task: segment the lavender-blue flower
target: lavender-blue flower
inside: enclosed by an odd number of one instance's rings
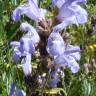
[[[63,54],[64,52],[64,41],[60,34],[61,33],[52,32],[49,37],[48,39],[47,46],[46,48],[48,53],[53,56],[57,56]]]
[[[17,90],[16,95],[17,96],[26,96],[26,93],[22,90]]]
[[[34,0],[28,0],[28,3],[27,3],[23,5],[18,6],[13,12],[12,17],[13,20],[16,21],[20,20],[21,15],[25,15],[24,14],[31,19],[38,22],[42,20],[43,19],[45,19],[45,13],[46,13],[44,9],[40,8],[42,9],[39,8],[36,1]]]
[[[34,28],[29,24],[27,22],[23,22],[20,26],[20,30],[24,32],[25,31],[26,32],[27,30],[27,33],[22,37],[27,39],[28,37],[35,46],[39,43],[40,39],[40,38],[35,28]]]
[[[60,31],[66,27],[67,26],[71,24],[77,24],[75,25],[86,23],[87,21],[88,14],[87,14],[86,10],[81,7],[81,6],[77,4],[75,0],[72,1],[72,0],[68,1],[66,1],[62,6],[60,9],[58,14],[57,17],[56,17],[59,22],[62,22],[60,24],[56,25],[53,29],[53,31]]]
[[[53,88],[53,87],[57,87],[57,83],[60,81],[60,77],[58,73],[58,71],[61,69],[57,68],[59,69],[56,69],[50,73],[50,77],[51,77],[49,81],[49,85]]]
[[[79,60],[78,61],[80,60],[80,47],[77,46],[67,45],[64,44],[64,41],[60,34],[61,33],[56,32],[52,32],[49,37],[48,39],[47,48],[48,53],[52,56],[55,57],[54,63],[55,65],[54,64],[55,68],[57,68],[67,66],[71,69],[72,73],[74,73],[78,72],[79,68],[79,64],[75,61]]]
[[[77,17],[81,17],[81,14],[82,16],[83,14],[82,19],[84,19],[85,22],[83,23],[87,22],[83,17],[83,16],[86,17],[87,20],[87,16],[88,16],[86,11],[82,8],[80,7],[81,6],[74,3],[69,4],[71,5],[64,3],[62,7],[61,6],[58,16],[57,14],[57,19],[60,21],[65,20],[67,18],[74,16],[77,18]],[[80,23],[81,25],[81,22],[77,22]],[[64,13],[64,11],[65,11],[65,12]]]
[[[10,93],[10,95],[8,96],[14,96],[15,88],[16,90],[16,84],[14,80],[11,84]]]
[[[21,53],[19,49],[20,47],[20,42],[15,41],[11,41],[13,42],[10,42],[10,44],[13,48],[12,60],[15,62],[16,62],[20,59],[21,55]]]
[[[14,48],[14,50],[12,55],[12,59],[15,63],[16,62],[20,59],[21,55],[21,53],[19,49],[18,48]]]
[[[23,57],[22,61],[22,65],[21,66],[23,70],[23,71],[26,76],[31,74],[32,69],[31,62],[31,55],[33,55],[35,51],[35,47],[36,47],[40,40],[40,38],[38,34],[34,28],[29,24],[26,22],[22,23],[20,26],[20,30],[24,32],[24,31],[27,32],[27,33],[23,35],[19,41],[20,42],[14,41],[9,44],[13,47],[13,50],[14,48],[13,55],[12,57],[15,62],[19,60],[21,56],[22,57]]]
[[[16,87],[16,83],[13,81],[11,85],[10,91],[10,95],[8,96],[26,96],[26,93],[21,89],[17,89]]]
[[[81,5],[82,4],[86,4],[87,2],[87,0],[52,0],[52,4],[55,8],[55,6],[60,9],[64,3],[69,3],[69,4],[73,2],[76,4]]]
[[[72,73],[77,73],[78,72],[80,68],[78,62],[77,64],[77,59],[79,62],[80,58],[80,48],[78,46],[74,46],[70,45],[66,47],[65,50],[64,54],[56,57],[54,60],[54,66],[57,68],[67,66],[71,69]],[[68,47],[69,47],[69,48],[68,49]]]
[[[67,67],[71,69],[72,73],[77,73],[78,72],[80,68],[79,65],[73,57],[69,55],[70,56],[66,55],[62,55],[57,57],[56,58],[54,61],[54,65],[56,68],[61,67],[67,66]]]
[[[32,71],[31,60],[31,54],[27,53],[25,57],[23,58],[21,68],[22,66],[23,71],[25,75],[25,76],[30,75]]]
[[[14,49],[14,53],[13,57],[17,57],[18,56],[22,53],[23,54],[27,52],[28,53],[34,54],[35,50],[35,48],[39,42],[40,40],[40,38],[38,34],[34,28],[29,24],[26,22],[22,23],[20,26],[20,30],[23,31],[27,31],[27,33],[22,37],[21,38],[19,42],[15,41],[10,43],[10,44],[13,48]]]

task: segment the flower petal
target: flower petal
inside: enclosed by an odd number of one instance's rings
[[[38,22],[45,18],[45,16],[44,11],[43,11],[39,8],[37,4],[37,0],[36,1],[34,0],[28,0],[30,1],[26,4],[25,5],[21,5],[14,10],[12,15],[12,19],[15,21],[18,21],[20,19],[21,15],[25,15],[24,14],[31,19]]]
[[[71,3],[67,2],[63,4],[63,6],[60,8],[59,14],[57,15],[57,18],[61,23],[62,21],[66,20],[67,17],[67,22],[68,22],[68,18],[74,17],[75,16],[75,19],[72,21],[71,19],[71,24],[77,24],[78,23],[78,24],[82,24],[87,22],[87,17],[88,17],[88,15],[87,12],[85,10],[75,3],[75,1],[74,2],[70,2]],[[73,21],[75,21],[74,23]],[[75,19],[77,19],[75,20]],[[65,12],[64,12],[65,11]],[[67,25],[68,25],[68,24]]]
[[[87,22],[88,15],[85,9],[81,8],[78,4],[78,12],[76,12],[76,17],[77,21],[79,24],[83,24]]]
[[[50,75],[51,77],[49,81],[49,85],[52,87],[57,87],[57,84],[60,79],[58,72],[58,69],[60,68],[56,69],[56,70],[51,72]]]
[[[63,67],[67,65],[66,58],[64,55],[60,55],[62,56],[57,56],[54,60],[54,66],[56,69],[60,67]]]
[[[14,10],[12,15],[12,19],[15,21],[18,21],[20,19],[21,15],[26,14],[29,8],[30,7],[26,4],[27,5],[21,5]]]
[[[48,40],[47,47],[46,47],[49,54],[53,56],[55,56],[60,55],[64,53],[64,43],[63,39],[59,33],[53,32],[52,32],[49,37]]]
[[[65,20],[63,19],[67,18],[71,16],[74,16],[74,11],[69,8],[73,7],[74,6],[67,4],[69,3],[64,3],[62,7],[60,8],[59,13],[57,16],[57,19],[60,21]]]
[[[20,29],[22,31],[28,31],[32,30],[33,27],[29,24],[27,23],[29,22],[23,22],[22,24],[21,22]]]
[[[19,47],[20,46],[20,42],[16,41],[12,41],[11,43],[10,41],[10,45],[14,48],[15,47]]]
[[[78,23],[75,16],[71,16],[71,17],[66,18],[63,20],[64,21],[60,20],[61,21],[63,21],[59,24],[54,27],[53,26],[53,31],[58,32],[59,32],[65,28],[67,28],[65,27],[71,24],[75,24],[78,25]]]
[[[55,68],[58,68],[66,66],[66,65],[71,69],[72,73],[77,73],[80,68],[79,69],[79,65],[72,56],[68,55],[64,55],[66,54],[59,56],[55,58],[54,63]]]
[[[17,90],[16,95],[17,96],[26,96],[26,93],[22,90]]]
[[[19,49],[16,48],[15,47],[12,55],[12,59],[15,63],[16,62],[20,59],[21,55],[21,51],[20,53]]]
[[[78,72],[80,68],[78,63],[76,62],[74,58],[70,56],[66,56],[67,66],[71,69],[72,73],[77,73]]]
[[[14,94],[16,87],[16,83],[13,81],[11,84],[10,95],[10,96],[14,96]]]
[[[74,59],[79,61],[80,59],[80,47],[71,45],[67,45],[65,50],[64,54],[72,56]]]
[[[27,39],[24,41],[29,40],[30,40],[30,42],[34,44],[35,47],[37,43],[38,44],[40,40],[40,38],[36,30],[34,29],[36,28],[34,28],[29,24],[26,22],[22,23],[20,26],[20,30],[24,31],[28,31],[27,34],[26,34],[21,38],[23,38]],[[24,40],[25,39],[23,39],[23,40]]]
[[[52,4],[55,8],[55,6],[60,9],[65,2],[65,0],[52,0]]]
[[[22,62],[24,64],[21,65],[24,73],[26,75],[24,76],[30,75],[32,70],[31,61],[31,54],[27,54],[25,58],[24,58]]]
[[[35,46],[34,45],[30,39],[31,38],[25,37],[27,38],[23,37],[22,37],[20,41],[20,50],[22,53],[27,52],[33,54],[34,54],[35,50]]]

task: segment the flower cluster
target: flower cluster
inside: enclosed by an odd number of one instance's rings
[[[80,60],[80,50],[79,46],[74,46],[70,44],[66,44],[63,39],[60,33],[64,28],[71,24],[75,24],[77,25],[82,24],[87,22],[87,17],[88,15],[85,9],[84,9],[79,5],[87,3],[86,2],[86,0],[52,0],[52,4],[54,7],[54,11],[57,6],[58,10],[58,13],[56,17],[55,17],[59,22],[59,24],[55,24],[55,26],[53,26],[52,31],[48,38],[47,43],[46,49],[50,56],[51,57],[53,58],[52,65],[55,68],[50,74],[52,78],[49,81],[50,86],[53,87],[57,87],[57,84],[60,79],[60,74],[58,73],[62,73],[61,67],[67,66],[67,67],[71,69],[72,73],[76,73],[78,72],[80,68],[78,63],[76,62]],[[12,57],[15,62],[19,60],[21,56],[23,58],[22,61],[22,65],[23,71],[26,76],[31,74],[32,69],[31,62],[31,58],[35,51],[35,48],[38,44],[40,40],[40,38],[35,28],[34,28],[29,24],[26,22],[25,22],[20,25],[20,30],[24,32],[24,31],[28,33],[24,34],[18,42],[16,41],[14,41],[10,43],[14,50],[13,51],[13,55]],[[38,5],[37,0],[28,0],[28,3],[21,5],[14,10],[12,16],[13,20],[16,21],[20,20],[20,16],[24,14],[31,19],[38,23],[44,20],[45,20],[45,18],[46,10],[38,7]]]
[[[53,30],[48,39],[47,48],[48,53],[52,56],[54,57],[54,59],[52,65],[55,67],[54,76],[52,76],[52,80],[49,82],[51,82],[50,84],[52,87],[56,87],[58,82],[60,78],[58,78],[58,75],[55,75],[58,73],[57,69],[61,67],[67,66],[71,69],[72,73],[77,73],[80,68],[78,63],[76,62],[80,60],[80,48],[78,46],[74,46],[69,44],[65,44],[63,39],[59,32],[69,25],[71,24],[75,24],[77,25],[82,24],[87,22],[87,17],[88,15],[85,9],[84,9],[79,5],[84,4],[87,2],[84,0],[52,0],[52,2],[53,6],[58,8],[59,11],[56,17],[57,19],[60,23],[53,27]],[[53,74],[52,72],[51,76]]]
[[[55,69],[51,75],[54,73],[55,74],[51,77],[55,79],[53,79],[49,82],[52,82],[50,83],[52,87],[56,87],[58,82],[56,81],[59,81],[60,77],[58,79],[58,74],[57,76],[58,71],[57,71],[59,67],[59,71],[61,68],[61,67],[68,66],[68,68],[70,68],[72,72],[73,73],[77,73],[80,68],[78,63],[76,62],[80,60],[80,47],[78,46],[74,46],[69,44],[65,44],[63,39],[60,34],[61,33],[56,32],[52,32],[49,37],[48,40],[47,47],[47,51],[51,57],[52,56],[54,59],[52,65]],[[52,83],[53,82],[55,83]]]
[[[34,28],[29,24],[26,22],[22,23],[20,26],[20,30],[23,31],[27,31],[27,33],[23,36],[21,38],[19,42],[15,41],[13,41],[9,44],[13,47],[13,50],[14,48],[13,55],[12,57],[15,62],[19,60],[21,56],[22,57],[23,57],[22,61],[22,65],[21,65],[23,69],[24,74],[27,75],[31,74],[32,69],[31,66],[31,55],[33,55],[35,51],[35,48],[40,40],[40,38],[38,34]]]

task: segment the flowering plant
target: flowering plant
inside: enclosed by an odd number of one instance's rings
[[[22,22],[20,26],[20,31],[22,31],[25,33],[24,34],[20,39],[19,41],[14,41],[10,42],[10,46],[11,45],[13,49],[13,53],[12,58],[14,62],[18,62],[20,59],[22,64],[19,66],[22,68],[26,79],[30,78],[33,79],[33,72],[32,74],[33,64],[31,64],[32,58],[33,57],[35,56],[37,60],[39,57],[39,62],[38,66],[41,66],[36,69],[37,71],[36,75],[35,73],[37,88],[44,88],[45,85],[46,87],[46,78],[48,77],[48,83],[47,87],[58,87],[58,82],[62,79],[60,78],[64,78],[64,73],[62,69],[63,68],[64,68],[67,66],[72,72],[74,74],[78,72],[80,68],[78,63],[77,63],[80,59],[80,52],[81,50],[79,46],[70,44],[70,43],[65,42],[63,37],[61,34],[62,32],[65,33],[64,31],[67,27],[68,26],[72,24],[77,24],[75,25],[79,26],[79,24],[83,24],[87,22],[87,19],[88,15],[85,9],[80,6],[82,4],[86,4],[86,0],[52,0],[53,11],[54,10],[59,11],[55,14],[53,18],[49,18],[51,19],[50,24],[48,24],[49,19],[46,16],[47,13],[48,15],[48,10],[40,8],[38,5],[38,4],[37,0],[28,0],[28,2],[23,5],[21,5],[14,10],[13,9],[12,18],[15,21],[19,21],[22,14],[28,17],[36,23],[36,26],[33,27],[32,25],[27,22]],[[46,73],[45,69],[43,73],[42,66],[42,65],[47,66],[43,68],[49,69],[47,71]],[[39,52],[40,55],[36,57],[36,52]],[[50,62],[46,63],[44,62],[48,60],[48,58]],[[38,71],[38,70],[42,70],[39,74]],[[49,71],[49,76],[46,75]],[[30,88],[30,84],[28,84],[28,85]],[[31,88],[29,89],[33,89],[35,88]],[[17,96],[19,96],[20,95],[15,95]],[[31,86],[31,87],[35,87],[33,86]],[[13,96],[15,96],[14,95],[10,95]],[[24,96],[26,95],[21,95]]]

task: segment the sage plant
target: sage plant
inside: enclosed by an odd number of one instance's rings
[[[19,21],[22,14],[28,17],[36,23],[37,23],[38,26],[33,26],[27,22],[22,22],[20,26],[20,31],[22,31],[24,32],[22,37],[21,37],[19,41],[13,41],[9,44],[11,45],[13,49],[13,53],[12,57],[14,62],[18,62],[18,60],[21,60],[21,66],[23,70],[25,76],[27,77],[32,75],[32,67],[33,69],[32,62],[32,58],[37,50],[38,49],[39,51],[42,50],[47,52],[47,55],[43,54],[42,56],[41,53],[39,59],[42,61],[42,59],[49,58],[51,62],[47,62],[51,64],[46,64],[45,62],[45,66],[48,67],[50,77],[47,82],[50,87],[59,87],[57,86],[58,82],[62,79],[59,79],[63,76],[64,79],[64,73],[62,70],[62,66],[63,68],[67,68],[67,67],[71,70],[73,74],[75,74],[79,71],[80,67],[78,63],[78,62],[80,59],[80,50],[81,52],[79,45],[72,45],[68,43],[65,42],[63,36],[62,38],[61,32],[68,26],[72,24],[77,24],[75,25],[79,26],[79,24],[83,24],[87,22],[88,13],[87,13],[85,9],[79,5],[86,4],[87,1],[85,0],[52,0],[53,11],[54,10],[59,11],[54,16],[54,18],[51,18],[52,24],[49,26],[47,22],[48,21],[48,17],[47,19],[46,15],[48,11],[48,10],[38,7],[38,3],[37,0],[28,0],[28,2],[23,5],[18,6],[17,8],[13,10],[12,17],[13,20],[15,21]],[[44,77],[41,76],[41,74],[37,73],[37,80],[40,86],[45,87],[41,85],[43,84],[45,85],[43,81],[46,79],[46,76]],[[39,26],[41,29],[38,31],[37,27]],[[47,37],[44,33],[48,32]],[[59,73],[61,73],[63,74],[61,77]],[[42,62],[40,64],[39,66],[43,65],[42,64]],[[39,70],[41,70],[37,68],[37,72]],[[43,74],[43,69],[42,72]],[[47,72],[46,75],[48,72],[47,70]],[[43,40],[43,44],[42,42]]]

